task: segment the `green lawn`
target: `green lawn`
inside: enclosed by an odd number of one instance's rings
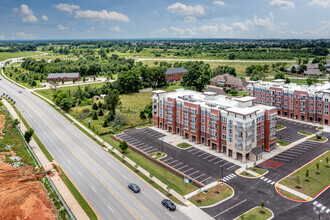
[[[280,124],[277,124],[277,130],[283,129],[286,128],[286,127]]]
[[[255,176],[245,171],[244,171],[240,173],[240,175],[248,177],[255,177]]]
[[[308,139],[312,141],[323,142],[327,140],[326,137],[322,136],[321,139],[318,139],[317,136],[314,136]]]
[[[25,51],[27,52],[0,52],[0,61],[12,58],[22,57],[35,55],[40,54],[40,53],[29,51]]]
[[[215,204],[229,197],[233,194],[233,191],[228,185],[224,184],[221,187],[221,184],[217,184],[217,185],[209,189],[207,193],[201,192],[194,196],[188,199],[190,201],[197,206],[201,207],[202,206],[207,206]]]
[[[26,165],[33,165],[34,161],[30,155],[22,137],[16,127],[12,125],[13,121],[10,116],[8,112],[5,110],[0,110],[0,115],[4,115],[5,122],[3,132],[2,130],[3,136],[1,133],[0,136],[0,145],[2,150],[0,151],[8,151],[4,149],[6,145],[8,145],[12,146],[12,150],[14,151],[16,155],[22,158],[20,161]],[[13,161],[9,160],[8,162],[12,163]]]
[[[279,192],[288,197],[292,199],[300,200],[304,200],[304,199],[297,196],[291,193],[280,188],[277,188]]]
[[[286,146],[290,144],[290,143],[280,140],[277,140],[277,144],[278,143],[282,146]]]
[[[245,91],[238,91],[238,93],[239,94],[235,95],[228,93],[227,96],[236,96],[234,97],[241,96],[247,96],[247,92]]]
[[[267,171],[268,170],[259,168],[253,167],[249,167],[248,170],[250,170],[261,175],[267,172]]]
[[[304,131],[301,131],[297,133],[308,136],[313,135],[313,133]]]
[[[158,151],[159,152],[154,152],[150,154],[149,153],[150,157],[152,157],[154,159],[158,159],[162,158],[166,156],[166,154]]]
[[[43,86],[41,85],[39,80],[33,80],[36,82],[36,86],[32,86],[28,83],[27,79],[30,73],[31,72],[20,67],[18,67],[16,68],[5,68],[4,73],[7,77],[19,84],[25,87],[30,88],[40,88]],[[24,82],[22,79],[21,81],[19,77],[18,80],[16,78],[20,76],[18,75],[25,75],[26,78]],[[21,72],[15,72],[15,69],[16,69]]]
[[[183,149],[187,148],[191,146],[191,144],[184,142],[177,145],[177,147],[179,147]]]
[[[288,177],[281,181],[280,184],[284,185],[302,193],[309,196],[313,197],[323,190],[326,186],[330,184],[330,178],[329,180],[330,173],[329,164],[326,163],[326,158],[330,156],[329,150],[327,153],[312,162],[298,171],[292,174]],[[307,169],[309,171],[309,175],[310,176],[306,177],[306,173]],[[318,170],[316,166],[317,162],[320,165]],[[302,189],[297,189],[296,186],[300,187]],[[309,179],[309,182],[304,181]],[[298,176],[299,182],[297,179]],[[319,174],[315,173],[318,172]]]
[[[266,208],[257,207],[253,209],[252,210],[245,213],[238,218],[238,220],[265,220],[271,217],[272,215],[272,213]],[[265,213],[266,214],[262,214],[258,212],[260,211],[264,211]]]

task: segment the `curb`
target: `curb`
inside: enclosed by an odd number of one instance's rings
[[[274,214],[271,209],[264,207],[266,209],[272,213],[272,216],[265,220],[270,220],[274,218]],[[257,206],[255,207],[250,209],[243,213],[244,214],[257,208],[261,207],[262,206]],[[232,220],[239,220],[240,216],[237,217]]]
[[[263,176],[264,176],[269,173],[269,170],[266,170],[268,171],[263,174],[258,174],[259,176],[252,177],[248,177],[240,174],[241,172],[238,171],[240,170],[236,170],[235,173],[239,176],[244,178],[253,179],[257,179],[262,177]]]
[[[229,184],[225,183],[224,184],[231,188],[233,192],[232,195],[220,201],[219,202],[212,205],[206,206],[201,206],[197,208],[200,208],[202,209],[207,208],[211,208],[217,206],[222,203],[230,199],[235,195],[235,191]]]

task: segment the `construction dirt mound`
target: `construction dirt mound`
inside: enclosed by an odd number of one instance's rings
[[[17,220],[20,219],[29,220],[36,219],[41,220],[56,219],[55,214],[51,206],[51,204],[41,182],[39,180],[40,176],[37,176],[33,174],[31,166],[27,166],[22,168],[15,168],[8,164],[7,164],[1,159],[2,155],[0,155],[0,220],[9,220],[13,219]]]

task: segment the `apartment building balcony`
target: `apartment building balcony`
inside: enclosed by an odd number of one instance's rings
[[[239,150],[243,150],[243,144],[242,143],[240,144],[236,143],[235,146],[235,148]]]
[[[276,139],[276,136],[270,136],[270,140],[272,140]]]

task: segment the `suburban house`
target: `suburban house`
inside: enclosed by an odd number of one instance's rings
[[[73,79],[77,79],[75,80],[78,81],[80,80],[80,74],[78,73],[49,73],[49,74],[46,79],[48,81],[46,82],[55,81],[62,81],[63,78],[64,80],[65,81],[73,81]]]
[[[237,90],[242,91],[246,89],[246,87],[248,84],[245,79],[241,79],[229,74],[225,74],[223,75],[219,75],[211,79],[211,85],[218,86],[220,86]]]
[[[212,92],[199,92],[181,89],[177,89],[173,92],[166,93],[162,90],[153,91],[152,101],[153,123],[157,127],[165,130],[170,133],[182,136],[188,140],[197,144],[203,144],[216,151],[234,159],[244,162],[248,160],[256,161],[262,159],[262,152],[269,152],[276,148],[276,137],[277,133],[276,128],[276,107],[255,104],[256,97],[233,98],[222,95],[217,95]]]
[[[325,81],[311,86],[303,85],[298,85],[294,83],[284,84],[285,80],[278,80],[275,82],[266,82],[260,81],[252,82],[247,87],[249,95],[250,95],[256,98],[255,102],[264,105],[276,107],[278,115],[308,122],[318,122],[329,126],[330,117],[329,112],[330,88],[330,83]]]
[[[285,70],[289,73],[291,73],[292,68],[295,67],[297,73],[299,70],[300,66],[296,64],[294,64],[292,65],[288,68]]]
[[[322,71],[319,70],[318,65],[320,64],[316,63],[314,64],[306,64],[307,70],[302,73],[303,75],[308,76],[312,76],[316,75],[319,76],[323,75]],[[288,69],[287,67],[286,72],[291,73],[292,68],[295,67],[297,73],[299,72],[300,66],[296,64],[291,65]],[[325,66],[326,68],[326,65]]]
[[[172,82],[181,81],[182,77],[183,74],[187,72],[187,70],[185,68],[181,67],[177,68],[168,68],[166,72],[164,73],[166,73],[166,77],[168,81],[168,82]]]

